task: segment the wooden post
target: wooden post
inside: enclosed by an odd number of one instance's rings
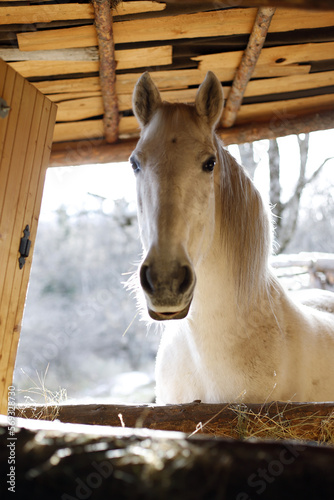
[[[0,413],[6,412],[8,395],[7,391],[12,382],[12,377],[14,368],[24,306],[30,271],[33,247],[36,234],[45,174],[49,159],[57,107],[27,81],[0,59],[0,95],[7,103],[10,108],[9,115],[5,118],[0,118],[0,285]],[[29,257],[25,259],[25,264],[20,270],[19,261],[20,240],[27,225],[29,226],[31,245]]]
[[[240,108],[245,90],[254,70],[262,49],[270,24],[272,18],[275,12],[275,8],[266,7],[259,9],[256,18],[249,40],[247,47],[243,55],[240,65],[237,70],[232,86],[226,102],[221,123],[223,127],[227,128],[233,126]]]
[[[116,90],[116,73],[115,50],[113,34],[113,19],[110,0],[92,0],[95,13],[95,24],[99,46],[100,62],[100,80],[104,109],[104,127],[106,142],[113,143],[117,142],[118,137],[119,114]]]

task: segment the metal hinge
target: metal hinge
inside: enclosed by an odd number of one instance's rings
[[[5,118],[7,117],[10,110],[10,107],[4,99],[0,97],[0,116],[1,118]]]
[[[29,255],[31,244],[31,240],[29,239],[30,233],[29,225],[26,225],[26,226],[23,232],[24,234],[20,241],[19,251],[20,255],[19,259],[19,268],[22,269],[25,263],[25,260]]]

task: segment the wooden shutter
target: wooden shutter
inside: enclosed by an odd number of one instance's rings
[[[56,106],[27,81],[0,59],[0,95],[10,107],[8,116],[0,119],[0,413],[7,412],[8,387],[12,384],[12,380],[30,271],[33,250],[37,229],[46,169],[48,165],[56,115]],[[19,268],[19,252],[20,240],[27,225],[29,225],[31,245],[30,253],[23,268]]]

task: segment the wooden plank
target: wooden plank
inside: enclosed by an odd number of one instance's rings
[[[0,96],[7,101],[8,97],[8,92],[12,93],[13,88],[13,84],[9,84],[8,81],[6,87],[7,75],[7,70],[8,66],[0,59]],[[5,125],[6,122],[4,118],[0,124],[0,166],[1,164],[1,157],[2,159],[4,141],[7,128]],[[1,177],[1,170],[0,175]]]
[[[256,16],[257,9],[229,9],[220,11],[153,18],[149,20],[141,19],[130,21],[114,22],[114,35],[116,43],[138,43],[144,41],[148,41],[207,37],[250,33]],[[49,30],[17,34],[18,41],[20,50],[40,50],[41,46],[45,49],[52,49],[97,46],[97,39],[94,25],[55,30]]]
[[[306,10],[301,8],[295,9],[287,9],[281,8],[277,10],[269,29],[269,33],[280,32],[284,32],[292,30],[305,29],[313,29],[334,26],[334,10],[331,12],[321,11],[318,6],[317,10]]]
[[[56,123],[53,138],[53,142],[71,141],[85,139],[102,138],[104,135],[103,120],[87,120],[83,121],[60,123]],[[119,135],[123,137],[139,133],[139,126],[135,117],[121,117],[119,127]]]
[[[267,79],[263,79],[253,80],[249,82],[245,92],[245,96],[258,96],[262,95],[296,91],[301,90],[314,89],[322,87],[334,85],[334,71],[326,71],[328,72],[314,73],[306,75],[296,75]],[[79,99],[94,97],[101,97],[101,91],[89,91],[85,92],[81,92],[74,92],[55,94],[48,94],[47,97],[54,102],[61,103],[58,109],[62,109],[62,103],[66,101],[72,101]],[[171,91],[162,91],[164,100],[175,102],[188,102],[193,102],[192,96],[194,93],[194,89],[186,89],[180,90],[176,89]],[[130,109],[131,106],[127,107],[131,100],[131,93],[119,95],[121,110]],[[230,88],[224,85],[224,97],[226,98]],[[128,97],[123,99],[123,95]]]
[[[14,147],[15,131],[17,126],[17,122],[19,118],[19,109],[23,87],[23,83],[22,79],[17,79],[14,71],[8,71],[6,80],[4,97],[7,103],[11,108],[8,118],[0,121],[0,126],[3,131],[4,137],[2,153],[2,158],[0,168],[0,205],[1,209],[0,216],[0,227],[4,211],[5,195],[11,163],[11,158]],[[8,238],[8,234],[4,231],[0,231],[0,241],[2,249],[5,248],[7,252]],[[4,271],[5,265],[4,258],[0,258],[0,276],[4,276]],[[0,300],[1,298],[1,289],[0,291]]]
[[[287,92],[292,92],[301,90],[314,89],[334,85],[334,71],[326,71],[328,72],[315,73],[311,73],[306,76],[304,75],[295,75],[269,79],[257,80],[253,80],[248,83],[244,96],[257,96],[269,94],[273,94]]]
[[[22,194],[25,199],[24,209],[22,213],[22,220],[26,220],[29,216],[30,224],[30,236],[32,243],[30,256],[26,260],[21,280],[19,274],[22,272],[17,266],[15,271],[17,276],[13,279],[15,284],[20,283],[20,286],[13,287],[11,305],[16,301],[16,309],[15,314],[10,317],[11,324],[7,326],[7,331],[13,330],[13,333],[7,367],[5,387],[9,387],[12,383],[15,362],[21,329],[22,316],[25,302],[30,273],[40,211],[46,171],[49,162],[50,150],[52,139],[56,113],[56,106],[52,103],[42,96],[38,95],[42,104],[42,117],[38,128],[31,128],[31,135],[35,144],[31,149],[34,154],[32,169],[29,164],[25,163],[25,178],[28,174],[27,165],[31,171],[29,189],[23,187]],[[7,403],[3,397],[2,403],[2,407]],[[5,392],[5,399],[7,395]]]
[[[77,48],[57,50],[44,50],[34,51],[33,55],[30,51],[21,51],[17,48],[0,48],[0,58],[7,62],[29,61],[33,59],[35,61],[99,61],[99,56],[97,47]]]
[[[47,128],[47,122],[41,127],[41,114],[46,114],[45,104],[48,100],[43,95],[39,94],[33,86],[0,60],[0,70],[7,66],[5,87],[12,87],[11,95],[7,97],[11,110],[8,118],[0,121],[0,129],[6,128],[0,167],[0,183],[2,208],[0,222],[0,277],[0,336],[0,411],[5,411],[7,403],[7,388],[11,383],[21,325],[26,290],[28,282],[31,257],[27,261],[23,271],[19,269],[18,261],[20,240],[26,223],[33,227],[38,221],[29,209],[29,205],[40,187],[32,183],[35,166],[34,162],[36,148],[38,143],[38,131],[45,135]],[[51,142],[44,146],[49,156]],[[52,103],[48,104],[55,111],[56,106]],[[38,105],[37,99],[38,95],[40,100]]]
[[[254,120],[272,120],[273,126],[279,121],[286,121],[300,115],[318,111],[322,111],[334,106],[334,94],[325,95],[305,98],[248,105],[243,105],[238,113],[237,124],[242,124]],[[88,120],[83,122],[78,121],[74,122],[57,123],[55,127],[54,142],[72,141],[92,138],[103,137],[103,133],[102,120]],[[120,121],[120,136],[134,135],[139,133],[139,127],[134,117],[122,117]]]
[[[324,95],[280,101],[262,103],[245,105],[241,106],[236,122],[238,124],[244,124],[251,121],[258,120],[262,121],[271,120],[274,126],[276,122],[285,121],[285,122],[300,115],[328,110],[334,108],[334,94],[326,94]]]
[[[1,24],[25,24],[48,23],[53,21],[94,19],[94,10],[91,4],[79,3],[58,3],[56,4],[48,4],[16,6],[6,6],[1,8]],[[137,2],[123,2],[115,9],[113,9],[113,16],[118,16],[153,11],[160,11],[165,9],[166,4],[150,1]]]
[[[199,85],[205,78],[207,72],[206,68],[202,70],[200,65],[200,69],[173,70],[152,72],[152,76],[154,81],[160,90],[189,88],[187,86]],[[76,92],[101,91],[98,77],[89,77],[87,78],[69,79],[38,82],[33,82],[33,85],[44,94],[72,93]],[[116,85],[117,95],[129,93],[132,93],[135,85],[142,73],[130,73],[128,74],[117,75]],[[211,66],[220,81],[232,81],[235,72],[235,68],[226,68],[217,64]],[[307,74],[311,66],[305,65],[300,66],[296,65],[294,68],[280,68],[287,71],[282,72],[284,76],[291,74]],[[267,71],[266,73],[264,67],[265,76],[269,76]],[[282,76],[280,72],[278,76]]]
[[[81,73],[98,72],[100,66],[98,61],[87,61],[45,60],[37,61],[32,58],[28,61],[10,62],[9,65],[26,78]],[[160,66],[172,64],[172,46],[168,45],[160,47],[154,47],[116,51],[116,70],[128,69],[152,66]]]
[[[135,43],[147,41],[177,39],[242,34],[250,33],[255,19],[257,9],[250,8],[248,9],[232,9],[210,12],[153,18],[148,21],[144,19],[129,21],[116,22],[114,28],[115,43]],[[97,42],[94,26],[84,26],[57,30],[49,30],[17,34],[20,50],[40,50],[41,46],[47,49],[51,49],[96,46]],[[294,22],[293,29],[297,29],[295,25],[295,21],[300,29],[334,26],[334,12],[320,12],[300,11],[301,24],[299,17],[299,11],[293,19],[288,9],[277,13],[278,17],[274,16],[269,32],[289,31],[292,18]]]
[[[58,103],[57,122],[74,121],[86,119],[103,114],[103,104],[101,96],[91,96],[86,98],[68,100]],[[197,89],[184,89],[186,90],[164,91],[161,92],[162,99],[171,102],[181,102],[190,103],[194,102]],[[118,96],[119,111],[130,110],[132,107],[132,94],[122,94]],[[228,95],[228,89],[225,87],[225,95]]]
[[[253,74],[253,78],[272,76],[280,76],[279,71],[291,67],[293,70],[296,63],[303,63],[313,61],[325,60],[330,58],[330,54],[334,54],[334,42],[327,42],[325,43],[313,43],[263,48],[260,55]],[[199,69],[203,71],[207,71],[217,67],[236,68],[240,63],[243,51],[236,51],[227,53],[213,54],[197,56],[191,59],[199,62]]]
[[[334,11],[334,4],[333,0],[233,0],[233,5],[230,1],[228,6],[259,7],[266,6],[284,8],[292,8],[316,10],[330,10]],[[201,0],[201,4],[207,4],[210,8],[212,5],[212,0]],[[171,4],[180,2],[178,0],[170,0]]]
[[[20,239],[23,230],[22,226],[18,227],[17,212],[20,201],[19,197],[22,185],[24,181],[24,168],[31,123],[30,118],[33,113],[35,101],[36,91],[29,83],[23,81],[23,89],[20,93],[21,98],[20,100],[18,117],[12,143],[12,152],[10,160],[9,169],[3,203],[3,208],[0,220],[1,234],[5,236],[4,246],[2,246],[3,254],[0,264],[0,275],[3,280],[3,284],[0,305],[1,330],[0,345],[1,358],[0,369],[0,404],[2,408],[2,400],[5,389],[5,383],[7,370],[13,332],[14,331],[10,324],[10,317],[16,313],[16,309],[17,303],[11,299],[15,294],[15,286],[19,286],[20,283],[15,283],[14,277],[16,268],[18,267],[18,251]]]
[[[44,97],[40,94],[30,85],[26,82],[25,89],[34,91],[23,94],[23,99],[30,100],[33,106],[29,118],[31,117],[30,123],[25,123],[27,130],[28,137],[26,143],[26,154],[20,158],[19,162],[22,166],[21,180],[13,165],[11,167],[19,185],[17,189],[17,195],[14,214],[10,219],[12,235],[12,249],[8,256],[4,286],[7,291],[7,296],[2,297],[0,309],[3,314],[3,318],[7,314],[6,320],[3,326],[3,330],[5,334],[2,340],[1,350],[3,355],[1,360],[0,369],[0,380],[5,380],[4,391],[0,396],[0,405],[2,408],[5,403],[6,391],[6,387],[11,384],[7,382],[8,377],[12,372],[14,366],[16,353],[21,327],[21,317],[17,323],[15,321],[17,314],[22,289],[25,298],[25,291],[28,283],[23,280],[23,274],[28,270],[27,278],[29,276],[30,266],[26,259],[26,265],[21,271],[18,265],[18,247],[24,228],[28,223],[31,228],[31,214],[26,209],[29,193],[34,191],[30,185],[33,174],[33,163],[36,147],[35,135],[40,123],[43,109]],[[22,131],[18,127],[17,132],[19,140]],[[23,310],[24,302],[22,303],[21,316]]]
[[[86,92],[74,92],[55,94],[47,94],[46,97],[53,102],[57,103],[65,101],[68,101],[90,97],[100,97],[101,95],[101,91],[88,91]]]
[[[16,6],[9,6],[1,7],[1,24],[27,24],[48,23],[54,21],[83,19],[94,19],[94,12],[90,4],[68,3],[70,4],[48,4]]]

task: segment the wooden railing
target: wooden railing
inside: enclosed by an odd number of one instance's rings
[[[282,254],[272,257],[271,264],[275,271],[278,277],[284,281],[286,286],[291,289],[308,288],[318,288],[326,290],[334,291],[334,254],[324,253],[308,253],[304,253],[286,255]]]

